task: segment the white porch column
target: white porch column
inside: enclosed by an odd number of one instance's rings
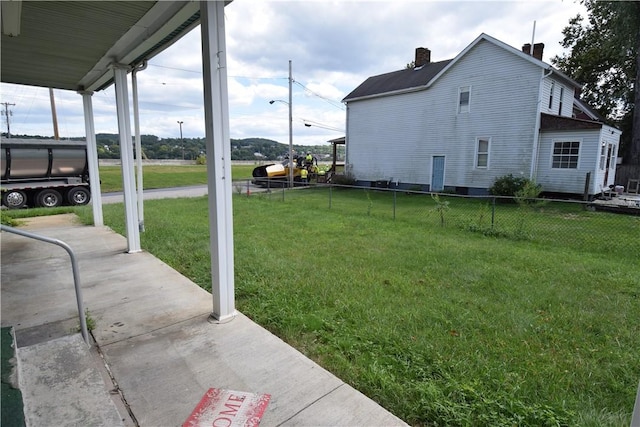
[[[133,147],[131,133],[127,77],[128,67],[117,64],[112,65],[114,72],[116,102],[122,170],[125,213],[126,229],[126,234],[129,253],[141,252],[138,215],[137,212],[136,193],[133,156]]]
[[[232,198],[231,165],[226,58],[226,49],[224,11],[224,1],[200,1],[202,41],[205,125],[210,234],[213,308],[212,317],[219,321],[226,321],[235,315]]]
[[[88,91],[78,92],[82,95],[87,146],[87,153],[92,206],[93,212],[94,226],[104,226],[102,206],[98,159],[93,110],[92,105],[92,98],[93,92]]]

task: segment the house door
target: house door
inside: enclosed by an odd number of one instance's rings
[[[609,172],[611,165],[612,156],[613,150],[613,144],[608,144],[608,148],[605,167],[604,180],[603,187],[607,188],[608,184]]]
[[[445,156],[433,156],[432,165],[432,171],[430,191],[435,192],[442,191],[444,188],[444,176]]]

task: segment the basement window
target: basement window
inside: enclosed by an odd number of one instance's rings
[[[552,160],[552,168],[557,169],[577,169],[578,165],[580,141],[560,141],[554,142],[554,146]]]
[[[459,94],[458,113],[469,113],[470,97],[470,86],[464,86],[459,88]]]

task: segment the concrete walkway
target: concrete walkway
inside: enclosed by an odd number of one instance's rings
[[[27,219],[22,229],[67,242],[78,255],[84,303],[95,326],[93,347],[86,347],[76,330],[79,324],[69,257],[62,248],[3,232],[1,238],[1,292],[2,326],[12,326],[15,330],[21,390],[25,403],[25,417],[29,426],[102,425],[178,426],[185,422],[207,390],[212,387],[258,394],[271,394],[271,399],[262,419],[261,426],[391,426],[405,423],[240,313],[225,325],[209,322],[212,303],[211,295],[149,253],[126,254],[126,239],[105,227],[79,226],[73,214]]]

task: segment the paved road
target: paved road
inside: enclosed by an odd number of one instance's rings
[[[157,189],[149,189],[144,191],[144,200],[171,198],[196,197],[204,196],[208,194],[208,190],[206,185],[199,185],[195,186],[179,187]],[[124,197],[122,192],[114,192],[110,193],[102,193],[102,204],[120,203],[123,202]],[[251,193],[266,191],[267,189],[250,184],[249,189]],[[242,184],[242,189],[243,193],[246,192],[246,182]],[[235,186],[232,191],[236,191]]]

